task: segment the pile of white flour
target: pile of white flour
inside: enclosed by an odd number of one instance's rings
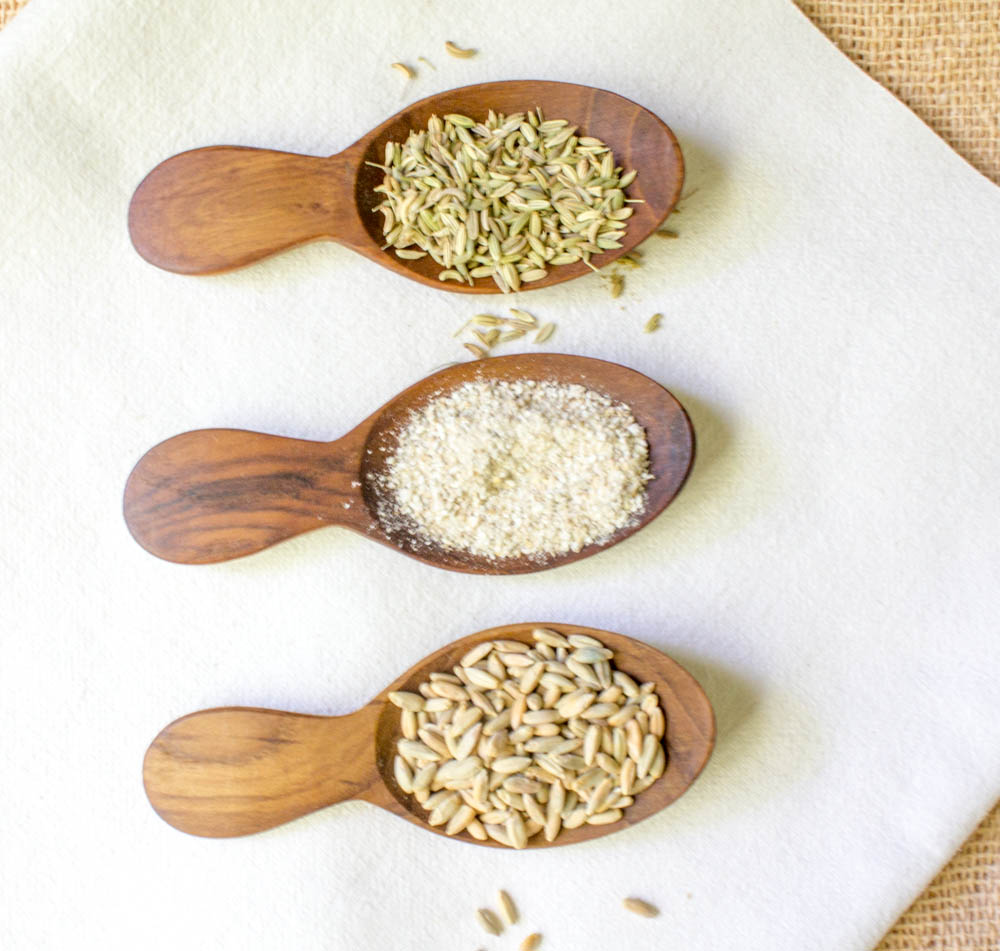
[[[481,381],[467,383],[432,400],[407,420],[380,484],[387,492],[383,506],[395,510],[378,513],[384,525],[406,522],[421,538],[440,547],[495,559],[573,553],[590,544],[604,540],[636,519],[645,507],[645,485],[652,477],[648,469],[648,446],[644,432],[627,406],[580,385],[546,381]]]

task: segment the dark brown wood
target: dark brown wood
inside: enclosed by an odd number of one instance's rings
[[[423,129],[431,115],[456,112],[480,118],[490,109],[510,113],[540,107],[547,116],[567,118],[612,147],[618,163],[639,173],[627,193],[638,200],[621,249],[598,255],[593,261],[600,268],[635,247],[663,222],[680,196],[684,171],[681,150],[671,130],[655,115],[632,101],[607,91],[574,84],[538,81],[511,81],[473,85],[441,93],[407,107],[337,155],[322,157],[230,146],[195,149],[169,158],[151,171],[135,192],[129,210],[129,230],[135,248],[147,261],[168,270],[189,274],[210,274],[232,269],[313,240],[328,239],[348,246],[388,269],[430,286],[459,293],[499,293],[492,279],[478,279],[473,286],[437,280],[441,267],[428,257],[407,262],[382,249],[381,216],[371,211],[381,198],[373,190],[383,174],[365,161],[382,162],[387,141],[402,141],[411,130]],[[541,288],[592,272],[583,262],[552,268],[546,278],[521,289]]]
[[[568,845],[616,832],[642,821],[675,801],[692,785],[710,757],[715,741],[715,719],[709,700],[692,676],[671,658],[644,643],[619,634],[567,624],[543,622],[508,625],[472,634],[436,651],[398,678],[363,708],[344,717],[320,717],[251,708],[220,708],[194,713],[174,721],[157,736],[144,756],[143,779],[149,801],[163,819],[183,832],[210,837],[228,837],[262,831],[346,799],[366,800],[442,836],[444,829],[428,826],[424,810],[395,784],[392,765],[400,729],[400,711],[387,701],[389,691],[415,689],[432,672],[449,670],[475,643],[500,637],[531,641],[530,631],[539,625],[565,633],[590,633],[615,651],[615,666],[640,682],[653,681],[665,713],[667,765],[664,775],[636,798],[618,823],[565,830],[551,844],[536,836],[528,848]],[[479,842],[464,832],[453,839],[499,848],[494,841]]]
[[[186,151],[161,163],[143,180],[130,203],[128,223],[133,245],[144,259],[168,270],[189,274],[214,273],[240,267],[270,255],[335,233],[345,245],[367,242],[351,200],[351,175],[345,156],[327,158],[233,146],[217,146]]]
[[[437,372],[407,389],[338,441],[324,443],[235,430],[213,429],[188,432],[160,443],[141,458],[128,479],[124,497],[125,521],[136,540],[151,553],[170,561],[191,564],[211,563],[250,554],[277,542],[326,525],[342,525],[431,565],[457,571],[487,574],[527,573],[562,565],[596,553],[630,536],[655,518],[681,490],[695,455],[693,430],[683,407],[666,389],[640,373],[617,364],[578,356],[534,353],[505,356],[460,364]],[[580,383],[628,405],[648,436],[652,481],[648,484],[646,509],[637,524],[620,530],[605,542],[543,560],[522,557],[495,561],[465,553],[432,548],[405,530],[387,530],[377,521],[378,491],[370,477],[384,471],[402,423],[430,399],[468,381],[480,379],[530,379]]]

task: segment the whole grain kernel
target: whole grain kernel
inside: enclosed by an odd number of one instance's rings
[[[629,897],[623,900],[623,906],[628,910],[643,917],[652,918],[659,915],[659,909],[650,903],[635,897]]]
[[[489,933],[495,936],[499,936],[503,930],[502,924],[496,914],[490,909],[481,908],[477,912],[477,918],[482,927]]]
[[[498,894],[499,902],[502,912],[508,924],[512,925],[517,923],[519,919],[518,910],[511,896],[505,890],[500,890]]]

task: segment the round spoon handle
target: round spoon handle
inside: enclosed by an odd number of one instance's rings
[[[364,531],[371,522],[362,497],[359,476],[364,435],[357,429],[340,440],[324,443],[230,429],[207,429],[183,433],[158,444],[139,460],[128,479],[124,499],[124,518],[134,538],[151,553],[166,560],[189,564],[210,563],[247,555],[306,531],[334,523]]]
[[[338,717],[319,717],[265,709],[234,707],[203,710],[178,719],[165,728],[148,748],[143,765],[143,782],[151,805],[164,820],[182,831],[206,837],[230,837],[260,832],[348,798],[364,798],[377,778],[372,750],[372,735],[380,704],[371,704],[354,713]]]
[[[164,161],[149,173],[133,196],[129,210],[129,232],[135,248],[150,263],[177,273],[208,274],[239,267],[274,253],[326,236],[347,241],[361,227],[351,203],[351,175],[344,156],[321,157],[233,146],[215,146],[183,152]]]

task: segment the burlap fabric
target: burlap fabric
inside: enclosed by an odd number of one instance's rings
[[[1000,0],[795,0],[804,13],[854,61],[897,96],[981,172],[1000,185]],[[1000,951],[1000,804],[883,939],[875,951]],[[1,29],[28,0],[0,0]]]
[[[2,28],[6,23],[27,0],[0,0],[0,28]]]

